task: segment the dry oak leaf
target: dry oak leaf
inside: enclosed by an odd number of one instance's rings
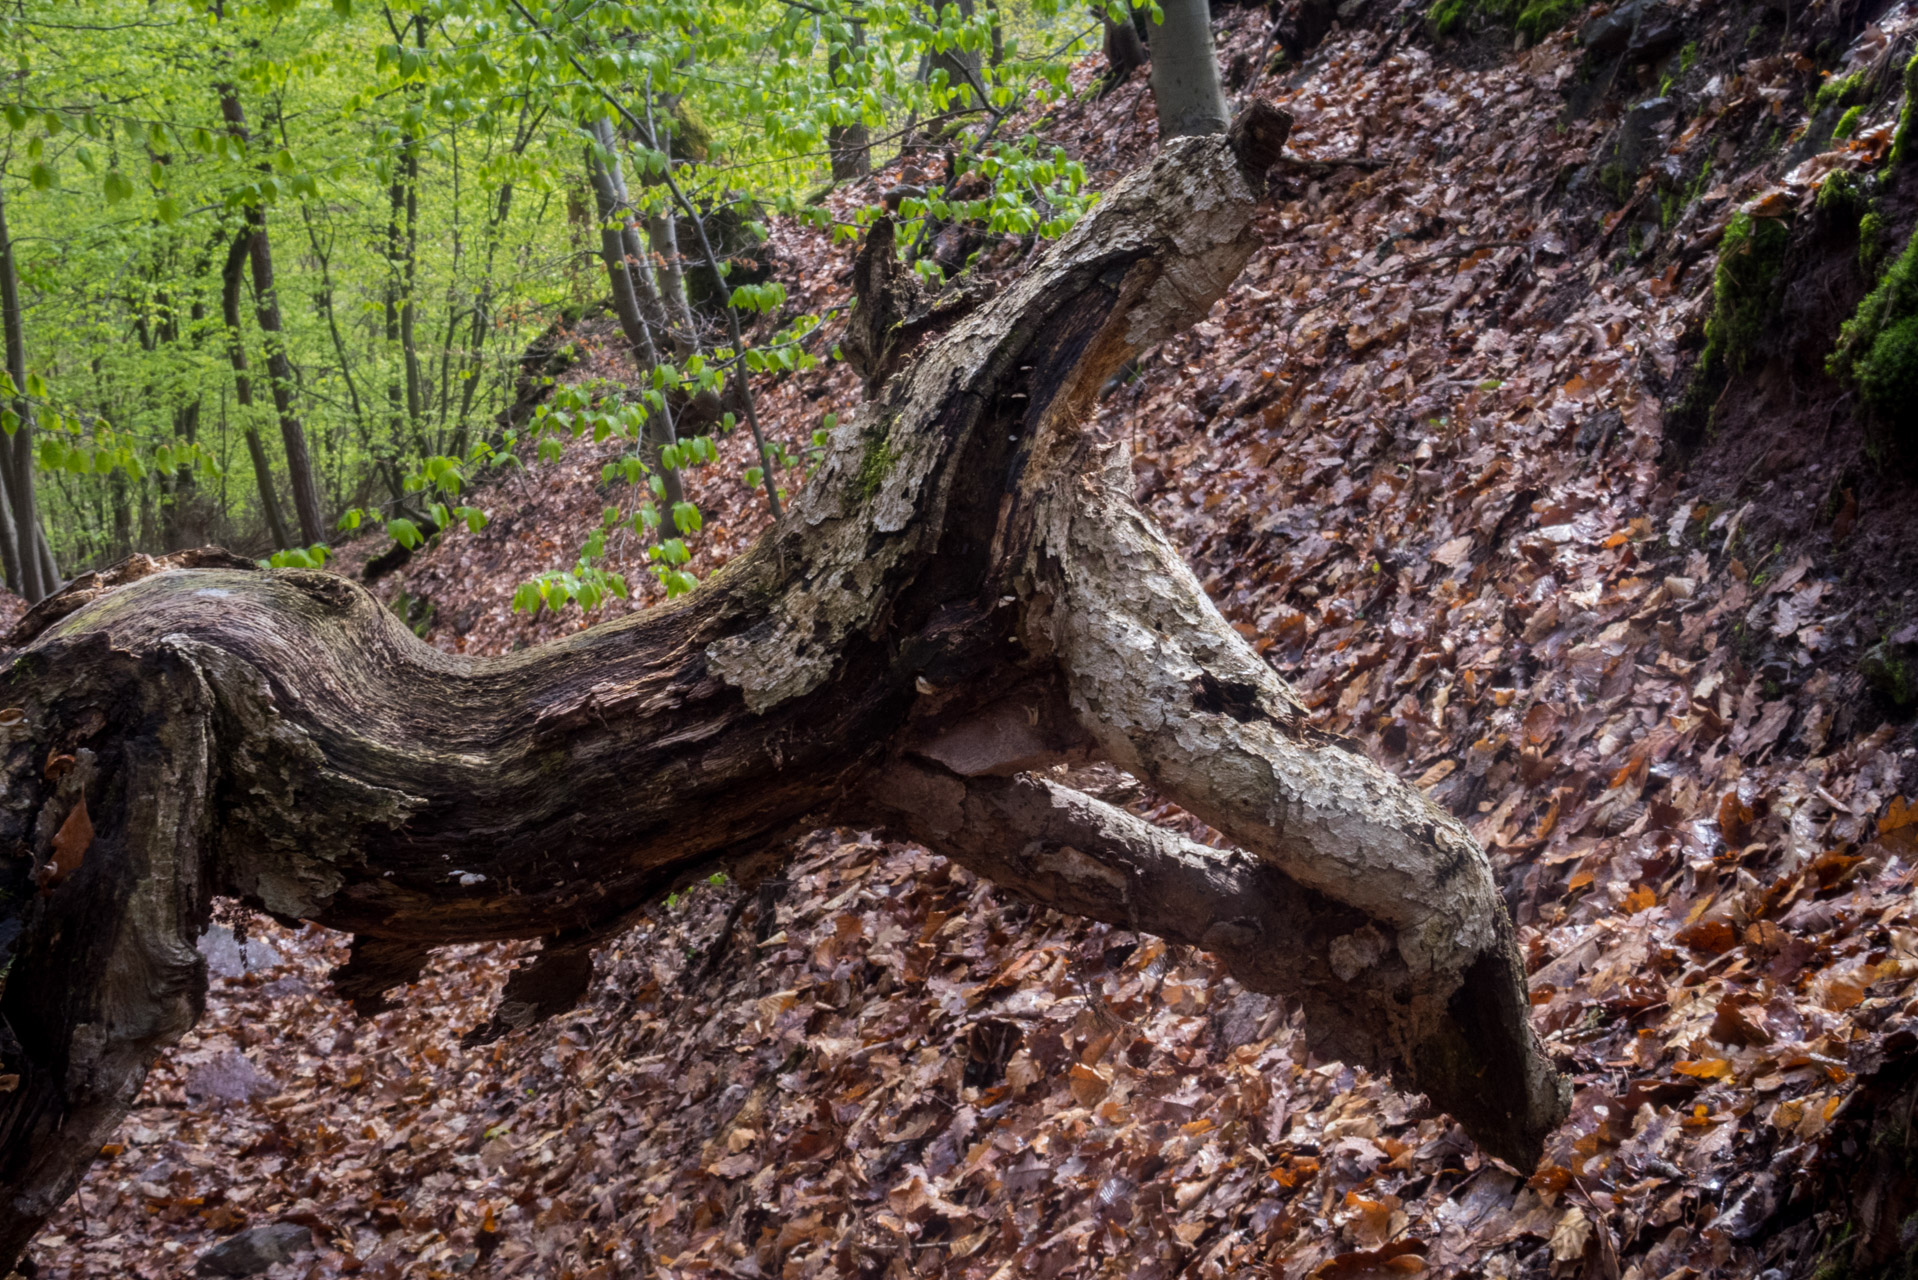
[[[1592,1225],[1581,1207],[1574,1206],[1567,1211],[1554,1228],[1548,1242],[1549,1249],[1555,1262],[1561,1263],[1574,1261],[1582,1258],[1593,1235]]]
[[[52,841],[53,856],[46,872],[43,888],[48,889],[55,887],[80,866],[94,836],[94,830],[87,809],[85,796],[82,792]]]
[[[1428,1247],[1425,1242],[1417,1240],[1400,1240],[1377,1249],[1343,1253],[1330,1258],[1310,1273],[1308,1280],[1396,1280],[1400,1277],[1419,1275],[1427,1269],[1421,1256]]]

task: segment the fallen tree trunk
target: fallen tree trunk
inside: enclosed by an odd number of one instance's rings
[[[1205,314],[1253,251],[1256,193],[1290,122],[1262,107],[1221,136],[1181,139],[1121,184],[1026,278],[962,320],[835,433],[825,462],[775,529],[693,595],[508,658],[462,659],[429,648],[359,586],[317,571],[264,571],[215,551],[133,561],[77,582],[24,619],[0,687],[1,940],[8,948],[0,1048],[13,1087],[0,1098],[0,1263],[9,1263],[66,1195],[137,1094],[149,1062],[200,1015],[207,979],[194,945],[217,893],[355,935],[335,987],[369,1010],[444,943],[539,936],[545,947],[512,980],[487,1035],[526,1024],[576,1000],[590,976],[590,948],[672,886],[716,869],[775,860],[792,832],[831,823],[887,825],[1044,903],[1209,947],[1249,986],[1303,1001],[1315,1042],[1426,1093],[1494,1153],[1529,1168],[1566,1103],[1530,1027],[1523,974],[1486,859],[1459,823],[1359,754],[1313,732],[1285,686],[1218,614],[1170,545],[1130,500],[1126,444],[1087,427],[1092,398],[1123,361]],[[1097,757],[1131,770],[1238,842],[1244,854],[1197,846],[1029,771]]]

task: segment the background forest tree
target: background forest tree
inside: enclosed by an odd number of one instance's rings
[[[823,356],[820,317],[792,313],[781,284],[744,269],[773,211],[827,224],[826,183],[870,169],[870,155],[924,154],[927,180],[888,192],[903,254],[934,279],[966,265],[932,253],[933,233],[968,218],[995,244],[1057,237],[1087,206],[1083,174],[1014,121],[1062,92],[1067,61],[1100,26],[1057,5],[759,0],[717,5],[531,0],[119,2],[23,0],[0,15],[10,66],[0,94],[0,235],[7,303],[5,572],[17,591],[38,599],[68,573],[129,554],[217,542],[298,566],[324,560],[324,542],[373,520],[409,548],[441,527],[487,517],[461,500],[480,471],[557,451],[568,435],[624,433],[645,444],[622,467],[629,494],[606,519],[655,539],[653,567],[673,594],[690,586],[683,540],[699,527],[674,473],[713,458],[710,434],[758,422],[738,371],[801,367]],[[643,381],[574,394],[520,421],[506,416],[529,341],[611,298]],[[527,585],[522,605],[594,603],[625,583],[599,567],[590,541],[576,562]],[[781,475],[805,456],[805,440],[763,440],[741,479],[777,506]],[[837,230],[851,238],[882,208],[875,202]]]

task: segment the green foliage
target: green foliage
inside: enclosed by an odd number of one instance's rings
[[[1918,236],[1913,236],[1843,327],[1835,348],[1827,362],[1827,372],[1852,384],[1880,427],[1876,444],[1908,458],[1918,441]]]
[[[270,231],[295,401],[327,512],[343,534],[378,527],[402,546],[488,518],[470,493],[492,468],[559,457],[572,439],[626,437],[635,448],[611,468],[629,491],[612,532],[646,540],[649,567],[673,594],[690,588],[686,543],[704,524],[692,504],[673,504],[661,528],[660,476],[637,441],[684,396],[723,389],[742,372],[799,370],[818,362],[822,317],[790,314],[786,288],[773,280],[720,286],[738,316],[762,319],[744,343],[727,340],[724,311],[700,315],[692,347],[630,385],[573,396],[564,385],[517,439],[493,426],[515,395],[522,354],[556,317],[578,318],[604,296],[584,155],[590,126],[607,119],[631,188],[630,220],[675,216],[684,256],[698,255],[692,211],[750,221],[769,208],[854,237],[879,213],[875,205],[843,216],[805,201],[826,174],[829,131],[861,123],[888,164],[910,124],[937,137],[952,179],[902,212],[901,253],[917,260],[940,228],[963,223],[980,237],[1061,236],[1093,202],[1080,165],[1010,125],[1011,113],[1061,99],[1084,24],[1056,0],[1004,0],[996,6],[920,0],[400,0],[387,4],[228,0],[216,18],[202,0],[88,0],[86,24],[72,22],[72,0],[18,0],[5,17],[14,73],[0,89],[1,176],[27,295],[30,374],[0,414],[6,434],[33,419],[36,465],[63,478],[43,496],[59,559],[70,566],[117,557],[116,527],[163,527],[175,512],[263,554],[267,536],[246,439],[261,439],[277,487],[286,469],[261,332],[243,279],[239,331],[229,335],[219,305],[226,251],[256,210]],[[625,587],[585,551],[572,568],[541,577],[521,607],[595,606]],[[926,66],[939,54],[992,50],[997,26],[1005,54],[959,80]],[[773,441],[743,482],[804,463],[802,441]],[[670,471],[712,462],[711,442],[683,441],[656,461]],[[239,406],[228,352],[235,339],[250,361],[253,405]],[[217,84],[230,84],[247,117],[246,133],[227,128]],[[322,553],[303,547],[273,557],[294,566]]]
[[[1849,107],[1835,124],[1831,136],[1833,140],[1844,140],[1851,137],[1863,115],[1866,108],[1862,104]]]
[[[1750,352],[1755,345],[1771,307],[1772,286],[1783,263],[1790,231],[1781,219],[1752,217],[1740,212],[1724,230],[1713,286],[1713,309],[1705,324],[1706,343],[1699,362],[1700,373],[1710,378],[1743,371]]]
[[[316,569],[323,568],[329,556],[329,549],[323,544],[315,544],[305,548],[294,548],[274,553],[267,562],[271,567],[282,568],[286,567]]]

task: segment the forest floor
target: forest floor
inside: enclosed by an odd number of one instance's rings
[[[1889,1038],[1918,1025],[1918,820],[1911,734],[1855,675],[1858,654],[1909,612],[1896,558],[1874,564],[1868,592],[1846,562],[1853,527],[1895,530],[1908,493],[1873,482],[1859,516],[1754,538],[1788,503],[1726,477],[1735,438],[1675,463],[1663,404],[1710,302],[1713,230],[1740,204],[1804,206],[1817,177],[1731,152],[1664,254],[1634,250],[1562,192],[1565,174],[1596,163],[1618,113],[1565,119],[1581,54],[1569,34],[1463,65],[1424,40],[1337,29],[1303,66],[1256,86],[1297,114],[1296,155],[1384,159],[1383,167],[1294,166],[1261,222],[1266,244],[1208,319],[1145,358],[1098,412],[1133,432],[1139,490],[1235,625],[1292,681],[1324,729],[1349,736],[1470,821],[1496,865],[1527,951],[1540,1031],[1577,1088],[1572,1115],[1530,1178],[1483,1157],[1457,1127],[1379,1077],[1310,1056],[1293,1016],[1220,975],[1206,954],[1028,907],[926,852],[855,831],[817,832],[797,848],[785,883],[755,895],[717,966],[704,961],[738,891],[730,882],[693,886],[601,953],[590,998],[576,1011],[483,1048],[460,1048],[529,944],[447,950],[394,1010],[361,1022],[325,989],[342,937],[232,919],[204,943],[215,974],[206,1020],[154,1070],[143,1101],[34,1251],[42,1276],[185,1276],[204,1249],[247,1223],[308,1225],[314,1248],[271,1276],[947,1276],[1624,1277],[1801,1275],[1815,1264],[1834,1134]],[[541,641],[590,620],[512,613],[517,583],[570,559],[610,499],[598,476],[612,449],[583,445],[482,492],[494,524],[437,543],[379,586],[440,647],[481,655]],[[1151,153],[1152,105],[1141,79],[1045,125],[1103,181]],[[693,567],[708,574],[765,526],[737,436],[691,483],[708,516]],[[799,451],[824,413],[856,409],[857,380],[833,366],[765,387],[766,418]],[[796,303],[842,304],[851,250],[783,227],[775,239]],[[1804,71],[1782,57],[1701,88],[1701,119],[1780,102]],[[1265,37],[1256,12],[1232,27],[1222,60],[1257,73]],[[1789,465],[1833,481],[1854,462],[1830,439]],[[637,547],[614,547],[638,589],[592,622],[652,598]],[[1867,164],[1879,121],[1823,166]],[[1139,812],[1180,817],[1114,779]],[[595,346],[585,371],[618,371]]]

